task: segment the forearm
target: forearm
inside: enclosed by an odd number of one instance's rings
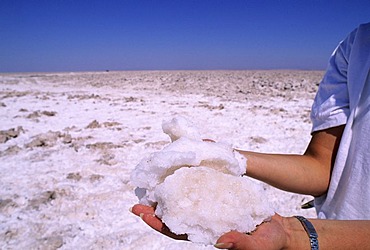
[[[247,158],[247,168],[246,175],[265,182],[276,187],[287,191],[318,196],[324,194],[327,190],[330,180],[330,176],[343,130],[345,126],[338,126],[314,133],[308,146],[306,152],[302,155],[265,154],[246,151],[238,151]]]
[[[309,219],[312,224],[313,224],[318,235],[319,249],[323,250],[328,249],[370,249],[370,221],[366,221],[332,220]],[[310,249],[309,237],[298,220],[295,217],[283,218],[284,224],[283,222],[288,238],[288,249]]]
[[[278,188],[286,191],[317,196],[326,192],[329,182],[330,174],[330,170],[321,166],[319,162],[310,156],[304,155],[289,155],[267,154],[258,153],[246,151],[238,151],[247,158],[247,168],[246,175],[256,179],[260,180]]]

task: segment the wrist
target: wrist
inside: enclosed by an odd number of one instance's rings
[[[311,222],[304,217],[302,216],[293,216],[298,220],[299,220],[302,226],[306,232],[308,237],[310,241],[310,244],[311,250],[319,250],[318,235],[315,228]]]
[[[307,233],[301,223],[297,218],[293,217],[284,217],[283,221],[283,225],[285,232],[287,236],[287,244],[286,249],[304,249],[311,250],[310,240],[307,234]]]

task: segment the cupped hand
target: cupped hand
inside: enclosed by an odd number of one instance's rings
[[[240,250],[244,249],[257,250],[264,249],[268,250],[283,249],[287,246],[288,240],[287,234],[284,229],[284,218],[277,214],[276,214],[268,221],[264,222],[256,228],[256,230],[249,234],[232,231],[225,234],[220,237],[215,245],[215,247],[222,249],[229,249]]]
[[[249,234],[232,231],[221,236],[216,242],[215,247],[222,249],[242,250],[246,249],[255,250],[264,249],[268,250],[283,249],[288,245],[288,238],[284,228],[284,218],[277,214],[276,214],[269,220],[264,222],[256,228],[256,230]],[[155,207],[137,204],[132,207],[131,211],[136,215],[141,217],[143,221],[155,230],[167,236],[177,240],[188,240],[186,234],[178,235],[170,231],[170,230],[159,218],[155,216]]]
[[[186,234],[178,235],[171,232],[169,228],[156,216],[155,215],[155,208],[151,206],[148,206],[140,204],[135,204],[131,209],[132,212],[136,215],[141,217],[143,221],[155,230],[167,236],[177,240],[187,240],[187,236]]]

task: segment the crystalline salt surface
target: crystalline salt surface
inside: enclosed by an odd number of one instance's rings
[[[154,153],[142,160],[136,167],[131,176],[131,182],[138,187],[136,193],[141,204],[152,205],[157,203],[156,214],[174,232],[178,234],[188,234],[190,241],[208,244],[214,244],[218,237],[231,230],[246,232],[251,231],[266,218],[273,215],[274,211],[270,208],[262,193],[263,191],[257,183],[246,177],[239,176],[245,171],[246,162],[241,162],[236,158],[236,154],[228,144],[204,142],[195,126],[183,117],[176,117],[170,121],[164,122],[162,126],[165,133],[169,135],[173,142],[165,147],[162,151]]]
[[[185,137],[191,139],[201,141],[202,139],[197,127],[195,125],[185,118],[181,116],[178,116],[169,121],[163,121],[162,126],[163,132],[169,135],[173,143],[173,141],[175,141],[181,137]]]
[[[172,175],[167,177],[165,181],[156,188],[155,192],[155,196],[158,203],[156,211],[157,216],[162,218],[162,221],[174,232],[178,234],[187,233],[190,240],[194,242],[201,242],[207,244],[215,243],[218,237],[231,230],[236,230],[242,232],[250,232],[265,219],[273,214],[272,210],[263,203],[267,202],[261,197],[262,189],[246,177],[238,177],[222,173],[206,167],[195,167],[191,168],[183,168],[179,169]]]

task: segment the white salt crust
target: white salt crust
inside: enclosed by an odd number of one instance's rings
[[[128,211],[138,200],[133,191],[134,187],[129,181],[131,172],[141,159],[150,152],[160,151],[171,140],[159,130],[163,117],[171,117],[175,114],[191,114],[191,121],[197,124],[202,137],[225,141],[239,148],[265,152],[300,154],[304,152],[311,137],[309,115],[316,88],[324,72],[306,71],[271,71],[202,71],[120,72],[28,73],[0,74],[2,90],[0,104],[0,131],[16,130],[7,135],[8,140],[0,145],[0,249],[98,249],[215,250],[212,245],[195,244],[187,241],[176,241],[155,232]],[[311,218],[316,217],[315,209],[303,210],[299,207],[313,197],[281,191],[266,184],[261,184],[276,212],[284,216],[300,215]],[[18,136],[13,135],[19,130]]]
[[[263,193],[263,189],[254,181],[246,177],[241,176],[246,170],[246,159],[233,150],[231,146],[221,143],[207,142],[203,141],[195,125],[183,117],[177,117],[169,121],[163,122],[162,127],[164,132],[170,136],[172,142],[160,151],[156,152],[145,158],[137,165],[131,175],[131,182],[138,187],[135,191],[141,204],[150,205],[156,204],[156,214],[174,233],[181,234],[187,233],[190,241],[207,244],[214,244],[221,235],[231,230],[236,230],[242,232],[250,232],[265,219],[273,215],[274,213]]]

